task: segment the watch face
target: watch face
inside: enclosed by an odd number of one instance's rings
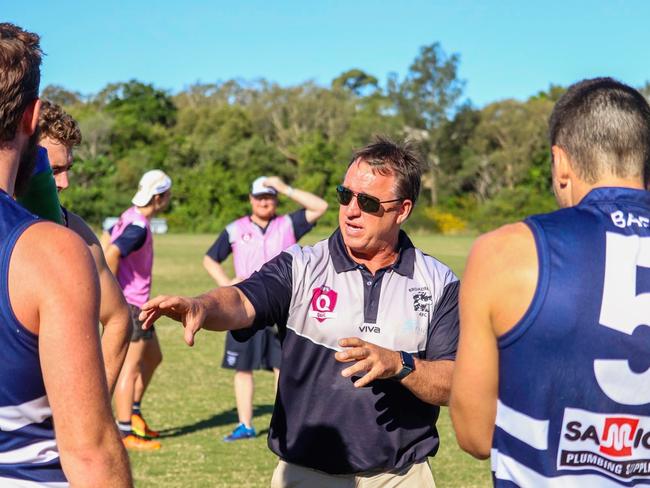
[[[415,365],[414,360],[412,355],[406,352],[402,351],[400,351],[402,362],[403,367],[406,368],[410,369],[412,371],[415,367]]]
[[[401,380],[409,374],[415,369],[415,365],[414,360],[412,355],[403,351],[400,351],[401,358],[402,364],[402,370],[394,377],[398,380]]]

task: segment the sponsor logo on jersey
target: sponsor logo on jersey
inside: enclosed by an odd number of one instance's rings
[[[557,468],[572,470],[594,469],[618,480],[629,481],[638,478],[650,478],[650,417],[645,417],[616,414],[595,413],[579,409],[565,408],[561,435],[558,449]]]
[[[325,320],[337,317],[335,310],[338,295],[336,291],[324,285],[318,288],[313,289],[311,302],[308,316],[315,318],[320,322],[324,322]]]
[[[381,328],[375,324],[364,324],[360,326],[358,326],[359,331],[362,333],[369,333],[380,334],[381,332]]]
[[[247,233],[242,234],[242,240],[245,244],[246,243],[252,240],[253,236],[252,233],[245,232]]]

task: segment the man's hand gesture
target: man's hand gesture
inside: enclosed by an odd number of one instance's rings
[[[366,374],[354,383],[354,387],[362,387],[367,385],[377,379],[383,379],[390,378],[398,374],[402,368],[400,352],[390,350],[365,341],[356,337],[339,339],[339,345],[347,349],[335,353],[336,360],[340,362],[349,362],[356,361],[355,364],[345,369],[341,373],[345,378],[359,373],[366,372]]]
[[[189,346],[193,346],[195,334],[200,330],[207,315],[207,307],[201,297],[194,298],[178,296],[167,296],[163,295],[154,298],[143,305],[139,318],[143,321],[142,329],[148,329],[161,316],[167,316],[176,321],[181,322],[185,330],[184,335],[184,340]]]
[[[283,193],[287,190],[288,186],[280,177],[276,176],[269,176],[261,183],[266,187],[274,188],[277,192]]]

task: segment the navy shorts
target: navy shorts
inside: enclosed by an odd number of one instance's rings
[[[243,342],[240,342],[233,338],[231,331],[227,332],[224,356],[222,363],[222,367],[228,369],[233,369],[239,371],[249,371],[261,369],[270,370],[276,368],[280,369],[281,357],[281,347],[279,339],[273,328],[268,327],[258,331],[249,339]]]
[[[142,330],[142,324],[143,322],[139,320],[139,316],[141,309],[133,304],[127,304],[131,315],[132,329],[131,342],[136,342],[140,340],[151,340],[154,336],[155,329],[153,325],[147,330]]]

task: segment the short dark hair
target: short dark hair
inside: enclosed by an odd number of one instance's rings
[[[38,35],[26,31],[12,23],[0,23],[0,142],[6,142],[14,139],[21,117],[29,104],[38,98],[40,79],[40,68],[42,53],[39,43],[40,39]]]
[[[82,139],[81,132],[78,124],[74,118],[64,111],[62,107],[50,101],[43,101],[41,107],[38,124],[39,128],[39,136],[41,139],[48,137],[65,146],[71,148],[80,144]]]
[[[396,143],[383,136],[376,136],[374,141],[366,146],[354,152],[350,165],[359,160],[369,164],[373,170],[383,175],[395,174],[396,182],[395,193],[398,198],[411,200],[414,205],[419,195],[423,166],[410,142]]]
[[[596,183],[606,172],[621,178],[643,177],[645,169],[650,159],[650,107],[644,97],[635,89],[611,78],[596,78],[581,81],[571,86],[555,105],[549,121],[550,146],[556,145],[565,150],[574,166],[577,175],[588,184]]]

